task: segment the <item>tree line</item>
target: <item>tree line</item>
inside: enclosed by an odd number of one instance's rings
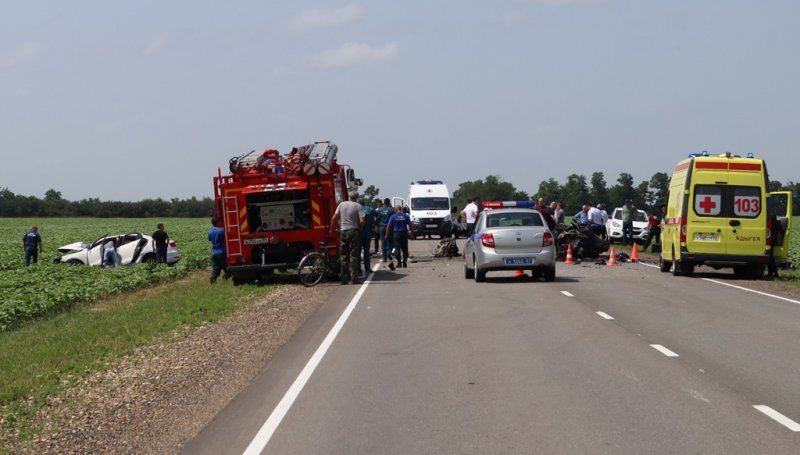
[[[207,217],[213,215],[214,203],[213,199],[207,197],[200,199],[194,197],[187,199],[174,198],[166,200],[160,198],[154,199],[145,199],[137,202],[103,201],[97,198],[90,198],[77,201],[70,201],[63,198],[61,192],[51,189],[46,192],[43,198],[15,194],[7,188],[1,188],[0,193],[0,216],[7,217],[87,217],[110,218],[181,217]]]
[[[488,176],[483,180],[463,182],[453,194],[455,207],[464,207],[469,199],[476,196],[484,200],[523,200],[543,198],[548,204],[553,201],[560,202],[567,214],[577,213],[585,203],[602,204],[610,211],[615,207],[623,206],[625,200],[630,199],[635,206],[649,212],[652,208],[665,204],[669,188],[670,175],[664,172],[657,172],[648,180],[643,180],[637,184],[631,174],[624,172],[620,173],[614,184],[609,186],[603,172],[594,172],[589,179],[583,174],[569,174],[563,184],[552,178],[540,182],[536,194],[529,196],[526,192],[517,190],[512,184],[503,181],[497,176]],[[793,216],[800,216],[800,184],[791,181],[786,184],[776,181],[770,181],[768,191],[793,191]]]

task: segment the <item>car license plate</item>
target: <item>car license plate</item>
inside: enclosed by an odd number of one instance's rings
[[[505,258],[504,260],[504,264],[507,265],[531,265],[534,263],[533,258]]]
[[[435,224],[428,224],[424,226],[427,228],[437,228],[437,225]]]
[[[694,237],[694,240],[699,241],[719,241],[719,236],[710,234],[696,233]]]

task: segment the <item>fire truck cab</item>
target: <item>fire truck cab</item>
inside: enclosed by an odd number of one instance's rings
[[[235,284],[256,280],[275,271],[295,268],[306,254],[319,249],[321,245],[327,245],[329,255],[338,256],[338,236],[330,236],[330,222],[337,205],[347,198],[349,192],[356,191],[362,182],[356,178],[353,169],[337,160],[338,147],[328,140],[291,149],[289,153],[282,155],[275,149],[268,149],[260,153],[255,151],[231,158],[229,162],[230,175],[222,175],[220,170],[214,180],[215,208],[217,218],[224,223],[228,271]]]

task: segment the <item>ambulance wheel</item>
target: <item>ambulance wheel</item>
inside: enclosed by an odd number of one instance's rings
[[[671,270],[673,276],[680,276],[682,271],[681,268],[681,264],[677,259],[673,249],[673,254],[672,256],[673,258]]]
[[[682,263],[681,266],[681,271],[684,276],[691,276],[694,272],[695,265],[692,263]]]
[[[665,273],[670,272],[672,265],[672,261],[668,261],[664,260],[663,251],[659,257],[659,268],[661,272]]]

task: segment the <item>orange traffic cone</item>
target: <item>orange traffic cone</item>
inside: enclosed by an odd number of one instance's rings
[[[567,265],[573,265],[576,263],[575,262],[573,258],[573,252],[572,245],[568,243],[568,247],[565,262],[563,262]]]
[[[524,271],[525,270],[516,270],[514,276],[516,278],[527,276],[526,275]]]
[[[619,265],[617,260],[616,255],[615,247],[612,246],[609,255],[609,259],[607,263],[608,266],[617,266]]]
[[[634,241],[632,248],[631,256],[630,258],[631,262],[637,262],[640,260],[638,250],[638,244]]]

